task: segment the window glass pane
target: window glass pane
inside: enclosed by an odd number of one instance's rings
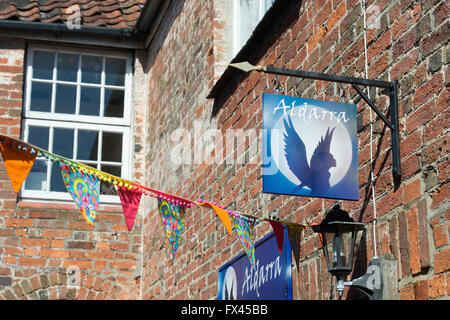
[[[33,78],[46,79],[52,79],[54,64],[55,54],[54,52],[38,51],[34,51],[33,56]]]
[[[30,190],[42,190],[46,191],[47,189],[47,160],[40,160],[36,159],[31,170],[25,181],[25,189]]]
[[[106,165],[101,165],[101,166],[100,170],[113,175],[117,177],[120,177],[121,175],[121,168],[120,166]]]
[[[84,87],[82,85],[81,90],[80,105],[80,109],[79,113],[82,115],[100,116],[100,88]]]
[[[51,167],[50,186],[50,191],[59,192],[67,192],[67,190],[63,181],[59,164],[56,162],[52,162],[50,163]]]
[[[102,161],[121,162],[122,158],[122,133],[104,132],[103,131],[102,147],[102,151],[101,158],[102,156]]]
[[[101,181],[100,190],[100,194],[105,195],[118,195],[118,194],[112,183],[109,183]],[[102,165],[100,169],[100,170],[118,177],[122,176],[121,175],[121,168],[120,166]]]
[[[102,61],[103,58],[99,56],[84,56],[83,54],[82,59],[82,64],[81,68],[82,74],[82,82],[87,83],[94,83],[99,84],[101,83]]]
[[[237,46],[237,50],[241,48],[245,44],[255,28],[259,21],[260,16],[259,9],[259,0],[238,0],[238,26],[237,35],[238,41]]]
[[[34,111],[49,112],[51,111],[52,83],[45,83],[33,82],[32,85],[31,93],[30,110]]]
[[[78,130],[77,154],[77,158],[83,160],[97,160],[98,148],[98,136],[99,132],[91,130]]]
[[[106,58],[105,65],[105,84],[110,85],[112,85],[123,86],[125,81],[125,59],[110,58]]]
[[[75,114],[76,108],[76,103],[77,87],[74,85],[68,85],[56,84],[55,113]]]
[[[49,128],[47,127],[33,126],[29,126],[28,129],[28,142],[43,149],[48,150],[49,134]]]
[[[58,53],[57,64],[57,80],[76,82],[77,80],[77,74],[78,68],[79,56],[75,54],[62,53]]]
[[[73,150],[74,130],[72,129],[54,128],[53,137],[53,152],[64,157],[69,158],[73,158]]]
[[[104,116],[107,117],[117,117],[121,118],[123,117],[124,107],[124,91],[122,90],[117,90],[105,89],[105,99]]]

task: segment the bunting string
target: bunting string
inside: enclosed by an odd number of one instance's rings
[[[158,208],[165,230],[166,235],[171,246],[172,257],[174,257],[179,244],[184,225],[185,208],[190,208],[194,205],[213,209],[231,236],[233,226],[241,241],[251,264],[254,268],[254,260],[253,227],[257,222],[270,222],[276,236],[278,247],[281,253],[283,246],[283,224],[287,227],[290,243],[298,267],[301,231],[307,226],[304,225],[275,220],[226,209],[223,205],[202,199],[194,200],[153,189],[130,180],[115,176],[92,167],[50,152],[44,149],[21,140],[0,134],[0,150],[14,191],[18,193],[24,181],[28,175],[37,157],[43,157],[60,165],[62,178],[66,187],[90,228],[94,230],[94,224],[99,204],[100,186],[100,181],[112,183],[117,190],[120,198],[128,230],[132,230],[142,194],[156,198],[158,202]],[[233,218],[233,225],[230,218]]]

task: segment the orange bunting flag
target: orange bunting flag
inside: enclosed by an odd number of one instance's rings
[[[19,149],[7,140],[0,143],[0,148],[5,166],[12,185],[13,190],[17,194],[28,175],[34,163],[37,154],[35,153],[31,154],[29,148],[27,151],[23,151],[21,146]]]
[[[197,203],[198,205],[203,206],[208,206],[214,210],[221,220],[228,232],[231,237],[232,233],[232,228],[231,221],[229,215],[225,210],[218,207],[208,202],[205,202],[201,203]]]

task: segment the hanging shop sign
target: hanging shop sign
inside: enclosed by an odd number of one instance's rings
[[[350,104],[271,94],[263,94],[263,192],[270,193],[350,200],[359,200],[356,104]]]
[[[280,252],[276,237],[273,232],[259,241],[255,243],[255,262],[253,268],[244,252],[219,268],[218,273],[218,300],[292,300],[291,261],[291,250],[289,242],[287,229],[285,226],[283,234],[285,244]]]

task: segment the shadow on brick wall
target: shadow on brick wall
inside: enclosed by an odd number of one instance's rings
[[[275,2],[271,9],[269,9],[264,17],[255,29],[252,35],[247,42],[233,59],[230,63],[237,62],[247,61],[253,64],[257,64],[264,56],[273,45],[282,35],[287,29],[297,21],[303,1],[297,1],[281,0]],[[247,76],[247,74],[234,68],[228,67],[216,84],[208,98],[215,98],[211,118],[215,117],[226,101],[236,90],[238,86]]]
[[[180,13],[184,6],[185,0],[178,0],[172,2],[167,10],[167,11],[161,24],[158,26],[150,45],[150,50],[145,54],[140,55],[136,55],[143,67],[145,75],[147,74],[151,68],[163,44],[169,33],[172,29],[172,25]]]

